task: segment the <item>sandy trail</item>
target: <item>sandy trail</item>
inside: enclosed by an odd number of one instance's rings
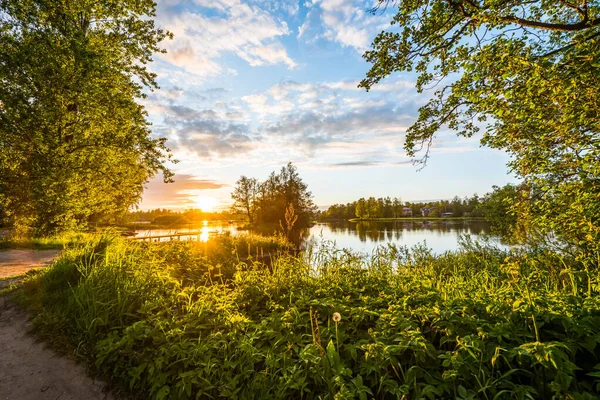
[[[114,399],[104,391],[104,384],[89,377],[83,365],[78,364],[72,360],[58,356],[28,334],[30,326],[26,316],[9,303],[6,298],[0,297],[0,400],[87,400]]]
[[[84,366],[74,361],[57,355],[30,335],[30,323],[26,314],[11,304],[9,298],[0,296],[0,400],[94,400],[115,399],[112,395],[106,393],[104,384],[89,377]],[[60,251],[54,250],[9,250],[0,252],[0,279],[22,274],[33,268],[37,268],[50,264]],[[19,278],[0,280],[0,289],[14,283],[18,283]]]
[[[60,250],[18,250],[12,249],[0,251],[0,279],[23,274],[24,273],[32,269],[42,267],[50,264],[55,257],[60,253]]]

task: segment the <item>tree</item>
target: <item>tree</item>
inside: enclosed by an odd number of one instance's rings
[[[392,218],[394,215],[393,205],[392,201],[390,197],[387,197],[383,199],[383,217],[388,218]]]
[[[111,215],[125,214],[129,208],[140,200],[144,183],[160,171],[168,182],[172,174],[164,164],[170,157],[164,139],[152,138],[144,108],[135,101],[144,97],[143,88],[156,88],[155,75],[145,68],[154,52],[161,51],[158,44],[170,34],[154,27],[155,3],[150,0],[107,0],[102,2],[57,0],[0,0],[0,200],[18,229],[43,233],[67,229]]]
[[[464,213],[464,207],[461,200],[458,196],[455,196],[452,201],[450,205],[450,212],[452,212],[452,216],[455,217],[462,217]]]
[[[312,199],[312,193],[308,190],[308,186],[304,183],[300,177],[296,167],[290,162],[286,166],[281,168],[279,176],[283,191],[286,208],[291,206],[297,218],[297,224],[300,226],[308,226],[313,215],[317,208]]]
[[[485,195],[477,207],[477,211],[483,215],[492,225],[492,231],[505,237],[509,237],[513,235],[517,224],[517,219],[512,206],[517,201],[519,192],[518,187],[514,185],[508,184],[502,187],[493,186],[493,190]]]
[[[398,10],[391,23],[399,26],[400,32],[382,32],[375,39],[365,58],[374,65],[360,85],[368,90],[394,71],[414,71],[418,74],[417,89],[421,92],[430,86],[438,87],[433,98],[420,109],[418,120],[408,129],[405,147],[409,155],[414,156],[422,149],[420,161],[426,162],[434,135],[440,130],[450,128],[465,136],[471,136],[483,129],[482,144],[505,150],[513,156],[509,166],[531,189],[531,196],[515,205],[529,214],[532,232],[557,236],[570,247],[576,247],[590,256],[599,250],[600,229],[598,216],[600,209],[600,156],[600,5],[595,1],[575,2],[549,1],[416,0],[398,2]],[[390,4],[386,1],[380,1],[380,8]]]
[[[403,215],[403,206],[400,198],[394,197],[392,206],[393,212],[393,217],[395,218],[402,217]]]
[[[364,198],[362,198],[357,201],[355,209],[355,214],[357,218],[368,218],[366,209],[368,207]]]
[[[284,226],[289,227],[289,223],[293,220],[292,226],[299,229],[308,226],[317,209],[312,200],[312,194],[300,177],[296,168],[291,162],[282,168],[279,173],[272,172],[264,182],[259,184],[254,178],[241,177],[236,184],[236,188],[232,196],[235,200],[234,207],[240,207],[250,211],[250,215],[254,215],[251,222],[264,225],[274,225],[278,227]]]
[[[232,208],[233,211],[247,214],[248,219],[251,224],[254,222],[254,217],[256,209],[256,200],[259,186],[258,181],[254,178],[248,178],[245,176],[241,176],[239,180],[236,182],[236,186],[231,195],[234,201]]]

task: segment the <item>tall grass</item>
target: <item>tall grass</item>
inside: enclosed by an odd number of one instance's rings
[[[52,249],[60,249],[71,244],[81,242],[87,240],[92,235],[85,233],[79,233],[69,232],[51,236],[34,238],[28,237],[23,237],[11,235],[0,237],[0,250],[7,249],[35,249],[39,250]]]
[[[113,382],[145,398],[165,399],[212,398],[320,399],[471,398],[496,399],[555,398],[596,399],[600,383],[600,291],[598,271],[579,269],[576,264],[551,252],[518,250],[513,253],[466,241],[458,252],[435,255],[422,246],[410,250],[393,246],[384,247],[368,257],[328,246],[297,256],[290,254],[283,242],[255,237],[220,238],[222,242],[154,244],[131,243],[115,237],[100,236],[66,250],[52,268],[25,283],[21,294],[28,305],[39,313],[35,323],[42,333],[61,338]],[[266,264],[254,257],[266,248],[281,253]]]

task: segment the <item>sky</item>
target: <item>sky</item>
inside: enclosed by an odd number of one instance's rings
[[[493,186],[516,181],[506,167],[508,156],[500,151],[481,147],[477,138],[462,138],[449,131],[440,132],[435,139],[427,166],[420,170],[403,151],[405,133],[433,92],[417,93],[415,86],[416,74],[395,73],[367,92],[356,87],[371,66],[362,57],[378,32],[389,29],[393,9],[373,14],[367,11],[374,3],[360,0],[247,0],[158,0],[157,25],[172,32],[175,38],[162,43],[168,53],[156,55],[151,70],[157,73],[160,89],[152,91],[144,101],[155,137],[165,137],[178,163],[169,165],[175,173],[175,183],[164,184],[159,176],[147,183],[140,209],[185,208],[222,209],[231,204],[230,193],[241,175],[264,180],[271,171],[278,170],[289,161],[293,162],[320,207],[353,201],[362,197],[400,197],[403,201],[432,200],[487,193]]]

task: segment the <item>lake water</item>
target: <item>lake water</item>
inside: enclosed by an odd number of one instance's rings
[[[337,248],[345,248],[368,253],[372,252],[377,246],[384,245],[391,243],[401,246],[411,247],[423,243],[437,254],[450,250],[457,250],[459,239],[462,235],[469,235],[474,239],[490,233],[490,224],[484,221],[440,220],[437,221],[429,221],[353,222],[319,223],[310,229],[309,242],[318,243],[323,240],[334,241]]]
[[[307,243],[317,245],[323,241],[335,242],[336,247],[350,249],[357,251],[371,253],[377,246],[391,243],[408,247],[424,243],[436,253],[457,249],[459,238],[463,235],[469,235],[474,238],[489,234],[491,225],[485,221],[439,220],[435,221],[352,222],[337,222],[319,223],[309,229],[305,235]],[[212,235],[227,232],[233,234],[246,231],[238,231],[235,224],[215,222],[206,222],[199,225],[191,225],[176,229],[166,229],[140,230],[136,231],[136,237],[157,236],[191,233],[191,235],[182,236],[180,240],[195,240],[206,241]],[[161,241],[169,241],[170,237],[162,237]]]
[[[224,222],[214,222],[204,221],[203,223],[197,224],[191,224],[174,228],[152,229],[144,229],[140,228],[135,230],[135,237],[139,238],[150,237],[161,237],[153,240],[167,241],[178,238],[174,235],[181,235],[180,240],[192,240],[207,241],[211,235],[220,234],[227,232],[234,234],[238,233],[237,225]],[[185,234],[190,233],[189,236]]]

